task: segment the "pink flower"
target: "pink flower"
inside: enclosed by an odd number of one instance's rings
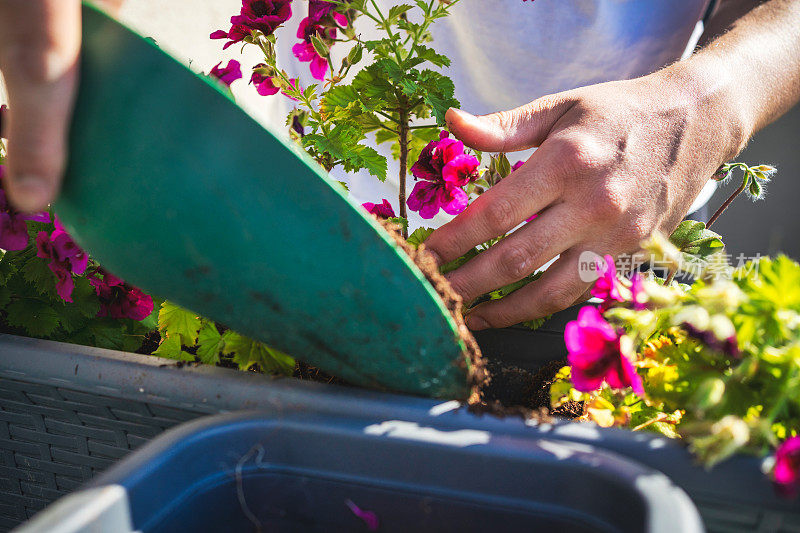
[[[46,212],[31,214],[24,214],[17,211],[11,207],[9,203],[1,182],[4,175],[4,166],[0,164],[0,249],[11,251],[21,250],[27,247],[29,243],[28,227],[26,221],[33,221],[46,223],[50,222],[50,215]]]
[[[328,28],[311,19],[311,17],[306,17],[301,21],[297,31],[297,37],[303,41],[292,46],[293,53],[298,60],[302,62],[310,62],[310,70],[314,78],[318,80],[324,80],[328,69],[328,63],[327,59],[319,55],[311,41],[312,34],[322,39],[332,40],[336,38],[336,28]]]
[[[597,260],[597,266],[601,275],[596,281],[591,291],[592,296],[602,299],[601,309],[604,310],[612,306],[614,301],[623,302],[625,299],[620,292],[621,282],[617,277],[615,264],[612,256],[606,255],[603,262]]]
[[[565,331],[565,342],[569,353],[568,357],[571,368],[572,383],[577,390],[588,392],[596,390],[601,387],[604,381],[612,388],[619,389],[630,387],[637,394],[644,395],[642,380],[630,359],[623,351],[621,344],[623,336],[604,320],[597,309],[592,306],[586,306],[580,310],[577,321],[572,321],[567,324]]]
[[[232,82],[242,78],[241,67],[239,61],[231,59],[225,67],[221,67],[221,62],[214,66],[209,74],[215,77],[224,83],[225,85],[230,86]]]
[[[788,496],[795,495],[800,485],[800,437],[795,436],[788,439],[782,443],[776,452],[775,457],[775,463],[773,473],[773,478],[776,489],[782,494]]]
[[[226,49],[233,44],[240,42],[251,35],[253,30],[261,32],[265,36],[270,35],[283,23],[291,18],[291,0],[243,0],[240,14],[232,17],[230,21],[232,25],[228,32],[221,30],[215,31],[210,35],[210,39],[229,39],[222,49]]]
[[[407,204],[410,209],[419,213],[422,218],[428,219],[433,218],[442,208],[446,213],[454,215],[462,212],[468,204],[468,195],[461,188],[477,177],[478,161],[476,157],[465,154],[462,142],[449,138],[448,132],[442,130],[439,140],[430,142],[422,151],[418,160],[411,168],[412,174],[419,180],[409,196]]]
[[[332,16],[335,21],[339,26],[345,27],[349,24],[346,16],[333,10],[337,5],[326,0],[310,0],[309,5],[309,18],[315,22],[319,22],[333,11]]]
[[[368,212],[380,218],[392,218],[397,217],[390,203],[387,199],[383,199],[382,204],[376,204],[368,202],[361,205],[368,211]]]
[[[350,500],[349,499],[344,501],[345,503],[354,515],[361,519],[365,524],[369,531],[377,531],[379,526],[379,520],[375,512],[363,510]]]
[[[523,166],[525,162],[521,160],[519,161],[517,161],[512,167],[512,172],[515,171]]]
[[[97,316],[102,317],[108,316],[115,319],[127,318],[138,321],[143,320],[153,312],[153,301],[151,296],[144,294],[141,290],[126,283],[121,279],[101,269],[89,276],[89,280],[100,300],[101,306]],[[102,278],[97,277],[102,274]]]
[[[38,257],[50,260],[48,266],[56,278],[56,292],[65,302],[72,302],[71,294],[74,288],[73,273],[81,274],[85,271],[88,259],[84,251],[78,247],[61,227],[49,235],[46,231],[42,231],[37,234],[35,241]]]
[[[49,238],[57,257],[58,261],[68,263],[70,271],[75,274],[79,275],[85,272],[88,262],[88,255],[79,247],[65,230],[58,219],[54,218],[55,229]]]
[[[250,83],[254,85],[258,93],[263,96],[275,95],[281,89],[273,84],[273,78],[262,73],[257,70],[254,70],[250,79]],[[259,64],[256,69],[267,66],[265,64]]]

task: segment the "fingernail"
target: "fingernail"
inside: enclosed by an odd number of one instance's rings
[[[12,179],[12,193],[11,198],[12,202],[17,209],[21,211],[28,212],[40,211],[44,209],[50,201],[51,189],[50,183],[45,179],[39,176],[31,175],[23,175]]]
[[[453,123],[453,118],[457,118],[463,121],[468,122],[474,121],[476,118],[475,116],[467,112],[457,108],[452,107],[448,109],[445,118],[448,125],[449,126]]]
[[[486,329],[490,327],[488,323],[482,318],[478,316],[471,315],[466,318],[466,324],[469,329],[474,331],[478,331]]]

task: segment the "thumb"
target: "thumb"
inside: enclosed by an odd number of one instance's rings
[[[477,150],[491,152],[513,152],[539,146],[544,140],[560,117],[571,107],[572,103],[556,95],[541,98],[523,106],[514,109],[481,116],[476,116],[459,109],[450,108],[445,116],[449,131],[466,145]]]
[[[77,78],[77,67],[80,42],[80,2],[76,0],[27,0],[23,1],[0,1],[0,64],[7,87],[9,101],[8,124],[4,124],[3,136],[8,138],[7,176],[3,180],[10,201],[17,209],[28,212],[43,210],[54,200],[58,191],[64,164],[67,130]]]

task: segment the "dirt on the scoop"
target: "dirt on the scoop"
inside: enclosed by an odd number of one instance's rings
[[[563,406],[550,414],[550,387],[557,372],[567,362],[557,361],[546,365],[535,374],[514,366],[486,360],[482,355],[479,346],[465,323],[462,300],[439,270],[435,260],[426,251],[423,243],[418,249],[410,245],[401,237],[400,226],[387,221],[381,221],[383,226],[418,267],[437,292],[457,325],[458,332],[466,348],[464,361],[469,361],[468,380],[472,390],[468,403],[469,409],[476,414],[491,414],[502,417],[517,416],[547,420],[552,415],[574,418],[583,413],[581,404]]]

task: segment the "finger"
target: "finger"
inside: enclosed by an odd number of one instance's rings
[[[507,327],[525,321],[543,317],[569,307],[589,288],[590,284],[580,280],[578,266],[578,260],[580,253],[577,246],[564,253],[537,281],[529,284],[504,298],[479,305],[467,316],[467,326],[473,330]]]
[[[492,152],[512,152],[540,146],[560,117],[571,107],[573,102],[563,94],[546,96],[516,109],[480,116],[476,116],[462,110],[452,108],[447,111],[446,120],[449,130],[466,145],[478,150]]]
[[[57,194],[64,163],[67,129],[77,78],[77,67],[80,42],[80,2],[76,0],[0,0],[0,65],[6,84],[9,100],[8,123],[3,134],[8,138],[7,176],[4,180],[4,186],[13,205],[24,212],[44,210]]]
[[[581,240],[581,222],[568,205],[561,203],[548,209],[538,217],[447,276],[455,291],[461,295],[466,302],[492,290],[520,280],[534,272],[545,263]]]
[[[548,170],[556,163],[549,163],[555,158],[548,156],[548,150],[544,147],[532,155],[527,163],[481,195],[458,216],[432,233],[426,241],[426,248],[436,256],[440,263],[453,260],[475,247],[512,230],[528,218],[544,209],[560,196],[560,181],[555,179],[555,173]]]

